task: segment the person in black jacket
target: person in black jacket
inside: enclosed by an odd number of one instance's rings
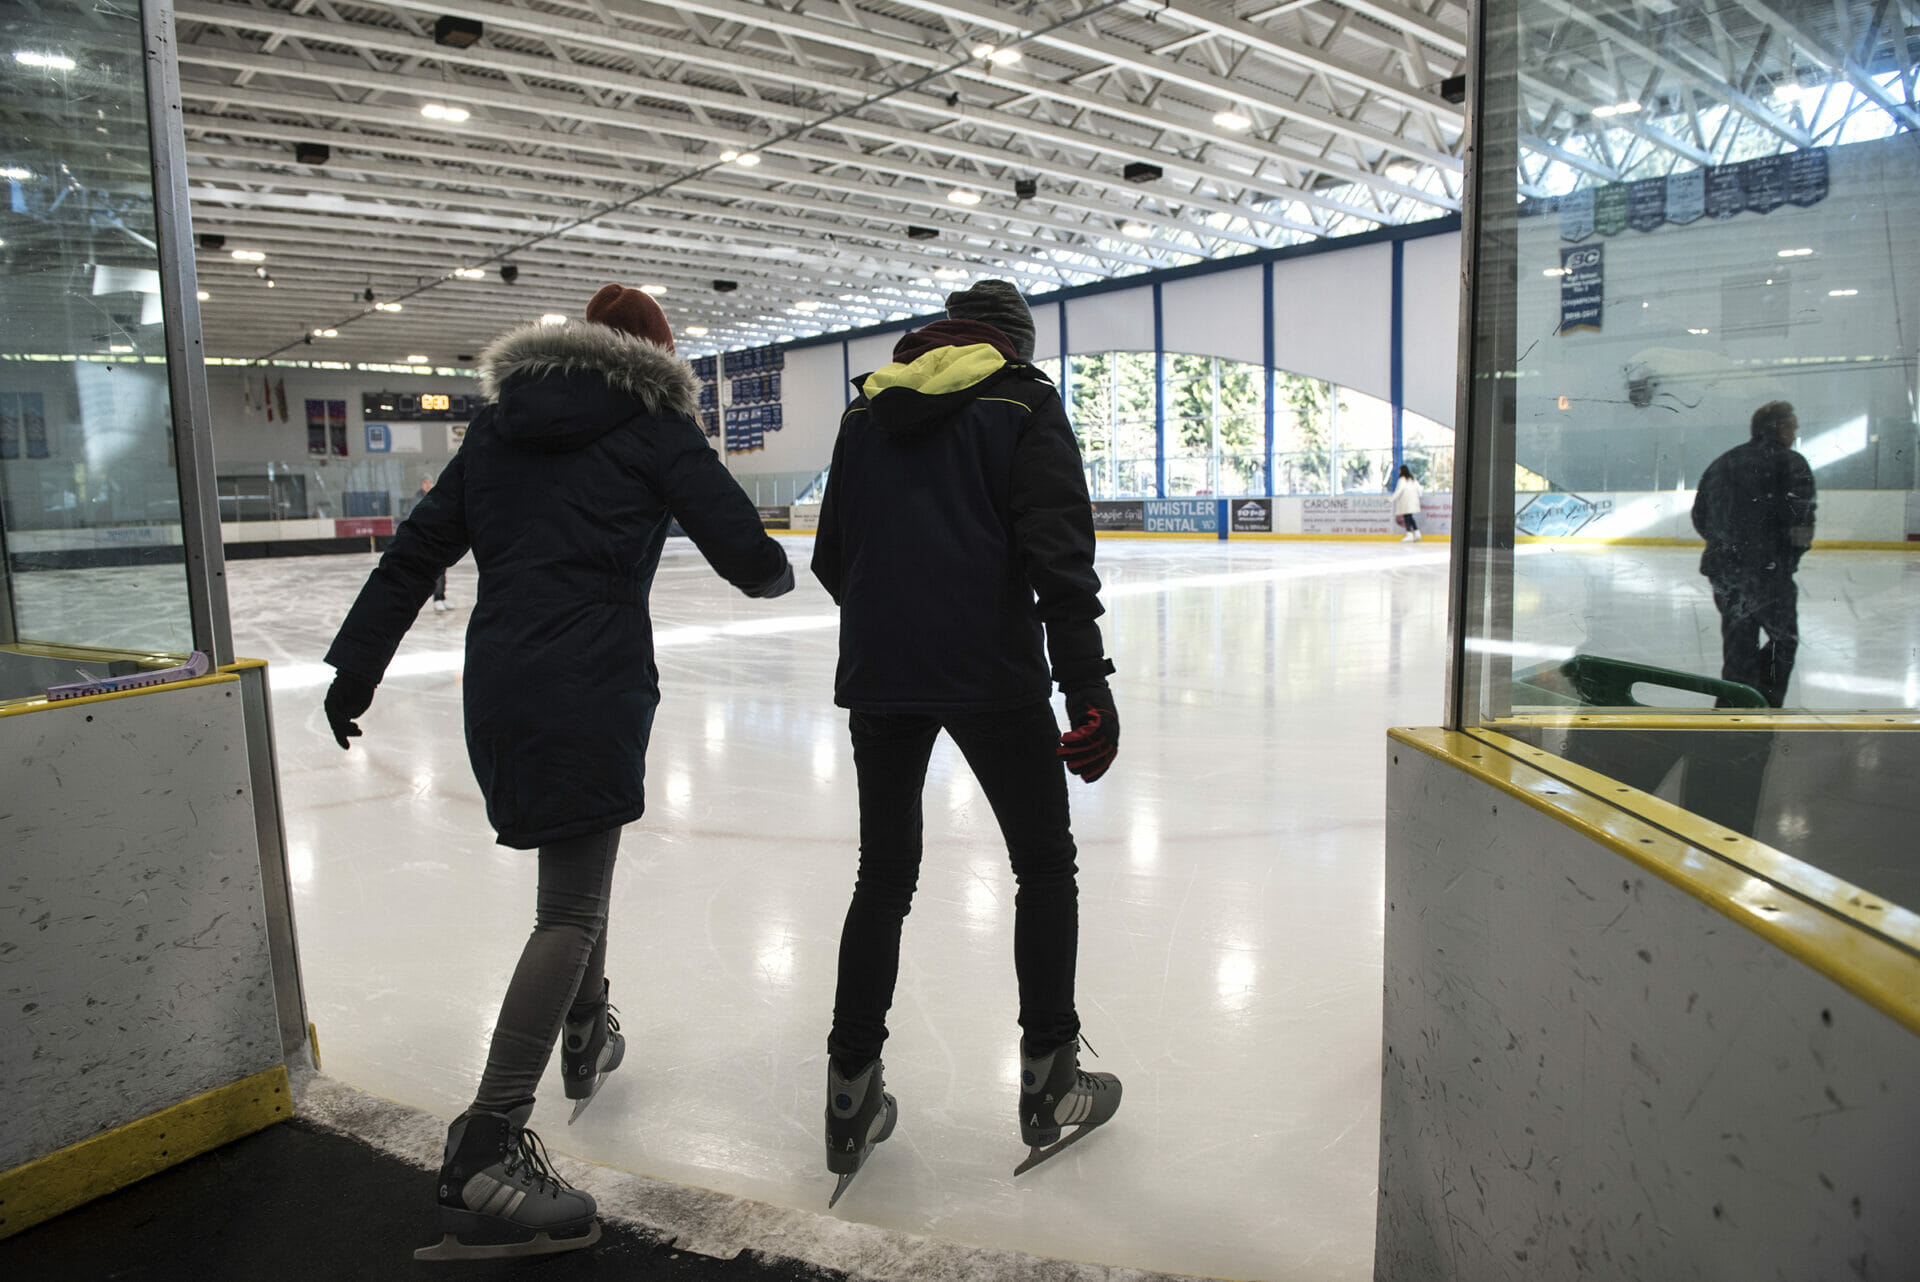
[[[593,296],[583,325],[521,327],[491,343],[479,362],[486,407],[473,419],[459,451],[398,530],[325,656],[337,673],[324,707],[338,742],[346,749],[387,665],[443,570],[471,549],[480,579],[467,633],[463,691],[468,754],[501,845],[540,852],[536,921],[506,993],[474,1104],[451,1128],[438,1191],[443,1241],[425,1259],[572,1249],[598,1238],[594,1201],[553,1177],[526,1125],[539,1080],[562,1028],[566,1094],[583,1105],[623,1053],[604,979],[608,898],[621,827],[643,814],[646,749],[659,694],[647,601],[670,521],[676,519],[717,572],[749,596],[776,597],[794,586],[789,562],[696,424],[697,384],[657,304],[642,292],[610,284]]]
[[[1751,439],[1716,458],[1702,476],[1691,513],[1693,525],[1707,543],[1698,568],[1709,580],[1720,616],[1723,654],[1722,678],[1751,686],[1775,709],[1783,706],[1798,648],[1797,591],[1793,576],[1812,539],[1816,502],[1814,478],[1806,459],[1791,447],[1799,427],[1792,405],[1779,400],[1759,407],[1750,420]]]
[[[1120,724],[1106,677],[1114,670],[1102,648],[1092,513],[1078,449],[1058,393],[1031,361],[1034,329],[1025,301],[1007,282],[990,280],[948,298],[948,317],[903,336],[888,366],[853,381],[858,395],[843,415],[821,508],[812,570],[842,610],[835,702],[848,709],[861,812],[859,869],[841,939],[828,1068],[827,1157],[841,1193],[898,1115],[884,1089],[880,1056],[897,975],[902,922],[910,908],[922,852],[922,789],[933,741],[946,730],[979,781],[1006,839],[1016,880],[1015,947],[1023,1076],[1019,1121],[1034,1162],[1056,1151],[1062,1124],[1089,1127],[1109,1120],[1121,1099],[1117,1077],[1079,1071],[1074,987],[1078,921],[1075,856],[1063,765],[1091,783],[1107,771],[1116,754]],[[1064,691],[1072,728],[1062,736],[1049,699],[1056,683]]]
[[[400,517],[404,521],[433,488],[436,479],[430,472],[421,476],[416,491],[402,503]],[[446,612],[451,608],[446,596],[446,573],[444,569],[436,579],[432,591],[435,612]]]

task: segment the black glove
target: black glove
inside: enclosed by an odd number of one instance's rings
[[[1072,728],[1062,734],[1057,753],[1069,770],[1090,784],[1105,774],[1115,758],[1120,735],[1120,724],[1110,688],[1104,683],[1069,690],[1065,699]]]
[[[341,748],[350,749],[349,738],[363,734],[354,719],[366,712],[374,698],[375,686],[359,677],[342,671],[337,674],[324,699],[324,711],[335,738]]]

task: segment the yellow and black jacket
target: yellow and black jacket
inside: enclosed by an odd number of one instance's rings
[[[1055,681],[1066,691],[1101,682],[1114,669],[1103,654],[1092,516],[1081,458],[1059,394],[1045,374],[990,342],[969,341],[983,326],[942,320],[906,336],[896,349],[896,362],[853,381],[858,395],[843,415],[822,507],[812,569],[842,609],[835,703],[871,712],[986,711],[1046,700]]]

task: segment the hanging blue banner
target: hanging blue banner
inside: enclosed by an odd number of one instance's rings
[[[1745,202],[1739,166],[1713,166],[1706,171],[1705,186],[1705,209],[1707,216],[1722,220],[1732,218],[1745,210]]]
[[[1769,213],[1787,202],[1787,172],[1786,157],[1777,155],[1749,160],[1739,166],[1746,209],[1761,214]]]
[[[1562,275],[1560,279],[1562,317],[1558,333],[1564,334],[1578,330],[1600,331],[1604,293],[1603,270],[1603,244],[1565,248],[1560,251]]]

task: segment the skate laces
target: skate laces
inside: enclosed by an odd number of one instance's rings
[[[609,1032],[618,1032],[621,1026],[617,1014],[617,1008],[610,1003],[606,1007],[606,1021]]]
[[[525,1172],[524,1178],[531,1183],[531,1193],[545,1192],[550,1183],[556,1196],[560,1189],[573,1187],[553,1168],[550,1155],[538,1134],[530,1129],[522,1129],[516,1148],[506,1159],[502,1172],[510,1177]]]

